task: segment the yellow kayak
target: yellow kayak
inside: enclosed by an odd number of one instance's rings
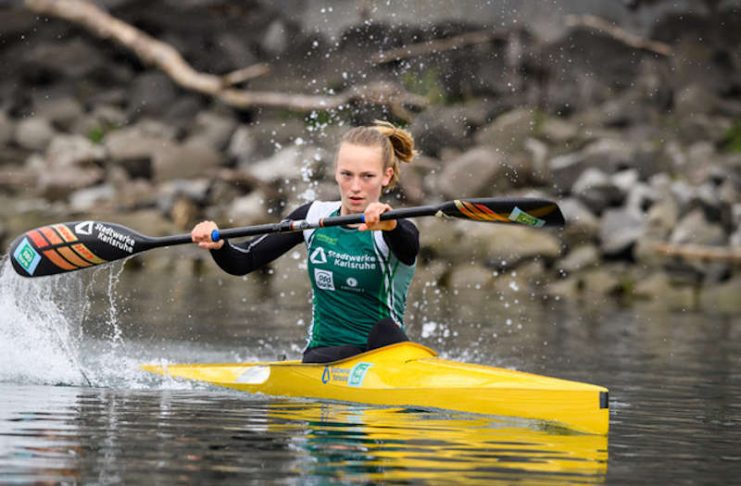
[[[549,422],[585,433],[607,434],[609,427],[608,390],[604,387],[499,368],[439,359],[433,350],[414,342],[403,342],[366,352],[346,359],[324,364],[303,364],[297,361],[215,364],[142,365],[142,370],[161,375],[199,381],[247,392],[381,405],[445,409],[473,413],[530,419]]]

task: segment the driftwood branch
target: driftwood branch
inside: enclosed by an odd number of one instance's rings
[[[718,247],[702,245],[678,244],[661,243],[656,245],[655,250],[662,255],[681,257],[687,259],[709,261],[723,261],[735,263],[741,263],[741,248],[727,247]]]
[[[672,55],[673,51],[670,45],[657,41],[650,40],[631,33],[609,22],[602,18],[592,15],[570,15],[566,17],[566,24],[571,27],[577,26],[581,26],[593,29],[604,33],[610,36],[616,40],[630,47],[651,52],[668,57]]]
[[[225,76],[219,76],[195,71],[173,47],[108,14],[89,1],[81,0],[24,0],[26,7],[36,13],[60,18],[81,26],[99,37],[110,40],[129,49],[145,63],[161,70],[181,87],[214,97],[228,105],[238,108],[250,108],[258,106],[284,108],[301,111],[334,109],[353,101],[389,105],[398,116],[408,115],[403,105],[426,106],[426,100],[395,88],[391,89],[386,85],[357,87],[349,92],[335,95],[307,95],[233,89],[232,86],[249,78],[263,73],[264,67],[250,67]]]
[[[372,62],[375,64],[383,64],[391,62],[398,61],[423,55],[448,51],[453,50],[470,45],[487,43],[502,36],[489,31],[474,31],[450,37],[428,41],[388,50],[380,53],[373,57]]]

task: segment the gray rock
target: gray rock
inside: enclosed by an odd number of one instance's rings
[[[57,40],[48,43],[42,42],[36,44],[25,52],[20,72],[27,72],[30,77],[37,76],[40,71],[58,81],[60,77],[79,79],[89,76],[94,70],[102,68],[104,64],[103,58],[97,49],[89,42],[80,37],[69,40]]]
[[[558,202],[567,224],[563,230],[563,237],[566,243],[570,246],[575,246],[584,243],[590,243],[596,241],[599,234],[600,226],[599,219],[581,202],[577,199],[573,198],[568,198]]]
[[[197,141],[211,147],[216,150],[222,150],[227,146],[236,126],[236,122],[231,118],[211,112],[201,112],[196,116],[195,125],[190,133],[189,141]]]
[[[482,128],[476,132],[475,137],[477,144],[495,146],[506,152],[512,153],[521,151],[526,140],[534,135],[536,122],[534,109],[519,108],[505,113],[496,118],[492,123]]]
[[[445,163],[443,170],[439,177],[438,186],[446,198],[490,196],[516,186],[522,185],[530,179],[530,172],[529,161],[516,157],[507,157],[495,148],[487,146],[482,146],[471,149],[458,157]]]
[[[466,225],[458,231],[461,236],[457,243],[451,246],[436,249],[441,253],[445,255],[452,261],[456,261],[462,254],[467,259],[497,266],[509,267],[515,265],[520,261],[539,257],[548,260],[553,260],[559,257],[561,252],[561,245],[557,238],[551,233],[521,226],[497,225],[472,225],[461,221],[456,223]]]
[[[103,161],[106,154],[104,147],[95,144],[88,139],[78,135],[56,135],[49,145],[45,157],[47,166],[63,168],[74,166],[89,166]]]
[[[51,124],[61,130],[67,131],[74,127],[78,121],[83,115],[83,108],[81,104],[74,99],[69,97],[49,100],[37,103],[36,109],[38,116],[50,121]]]
[[[47,119],[39,117],[32,117],[21,120],[17,123],[14,136],[15,143],[28,150],[41,151],[45,150],[55,135],[55,131]]]
[[[615,184],[613,178],[596,168],[587,168],[581,175],[571,188],[571,193],[593,211],[599,214],[609,207],[619,205],[622,203],[624,196],[622,189]]]
[[[692,211],[681,219],[673,231],[670,238],[670,242],[676,244],[688,244],[718,246],[727,244],[727,238],[723,229],[720,225],[714,224],[708,222],[703,211],[698,209]]]
[[[575,248],[565,257],[556,264],[557,269],[570,273],[577,272],[589,267],[599,264],[600,260],[600,255],[597,248],[592,245],[585,244]]]
[[[538,137],[554,145],[564,145],[576,140],[580,133],[580,130],[578,125],[561,118],[547,117],[539,124]]]
[[[65,199],[77,190],[95,185],[101,182],[104,176],[104,171],[96,167],[84,167],[76,165],[68,166],[56,165],[52,165],[40,174],[37,181],[37,190],[40,195],[50,200],[59,201]]]
[[[484,123],[486,119],[486,107],[479,103],[470,103],[462,106],[433,106],[423,112],[415,118],[409,128],[414,137],[418,149],[426,156],[439,157],[444,149],[453,148],[460,150],[466,150],[472,147],[474,142],[470,135],[473,131]]]
[[[96,105],[91,112],[82,117],[78,118],[72,127],[70,127],[70,131],[74,133],[89,137],[93,134],[98,133],[104,136],[108,136],[109,132],[125,125],[127,121],[127,115],[118,107],[106,104],[101,105]]]
[[[164,74],[159,72],[149,71],[138,76],[132,83],[129,91],[128,108],[128,113],[135,118],[139,118],[149,115],[155,116],[167,110],[177,99],[177,94],[173,82]]]
[[[461,265],[455,265],[450,272],[447,279],[448,288],[462,290],[478,290],[486,287],[493,281],[493,271],[479,264],[473,263]]]
[[[638,213],[644,213],[656,202],[657,196],[654,190],[648,185],[637,181],[632,187],[627,188],[627,196],[624,205],[627,208]]]
[[[230,158],[235,159],[238,165],[249,165],[254,157],[257,147],[257,143],[252,132],[248,126],[242,125],[235,130],[230,140],[227,152]]]
[[[98,186],[81,189],[70,194],[69,198],[70,210],[80,212],[88,212],[94,209],[100,209],[104,207],[111,207],[113,201],[116,195],[116,192],[113,186],[109,184],[103,184]]]
[[[243,168],[250,176],[263,183],[269,184],[279,182],[283,182],[302,178],[302,170],[307,167],[316,162],[307,151],[302,150],[300,146],[290,146],[279,151],[269,158]]]
[[[226,213],[227,218],[230,225],[239,226],[253,225],[268,222],[268,217],[266,209],[266,198],[264,194],[259,191],[255,191],[247,195],[234,199],[230,205]]]
[[[530,138],[525,143],[524,149],[531,161],[533,183],[544,186],[550,185],[552,179],[548,162],[548,148],[546,144],[534,138]]]
[[[286,27],[282,20],[276,18],[268,27],[260,43],[262,48],[269,53],[274,55],[282,53],[286,48],[288,44],[287,31]]]
[[[730,245],[737,247],[741,247],[741,203],[737,203],[732,206],[733,227],[735,230],[732,234],[730,238]]]
[[[713,113],[717,107],[721,105],[721,100],[713,93],[704,86],[695,83],[679,88],[675,94],[674,103],[674,113],[681,122],[687,119],[693,118],[697,115]]]
[[[651,162],[655,156],[652,151],[647,148],[635,146],[623,140],[605,138],[593,142],[579,152],[567,154],[553,158],[550,163],[551,170],[556,190],[567,194],[582,172],[589,168],[599,168],[608,175],[624,169],[633,168],[637,169],[641,178],[645,179],[660,171],[660,164]]]
[[[15,129],[14,125],[10,118],[2,111],[0,111],[0,147],[4,147],[6,145],[12,140]]]
[[[221,154],[205,144],[193,142],[181,145],[170,145],[157,150],[154,155],[152,162],[152,171],[154,179],[158,181],[164,181],[170,179],[183,179],[212,176],[222,161]]]
[[[158,186],[157,201],[157,206],[163,214],[171,214],[178,200],[187,200],[201,206],[207,199],[210,186],[210,180],[205,178],[188,180],[184,179],[174,179],[163,182]]]
[[[643,235],[645,231],[645,220],[640,214],[630,210],[621,208],[619,209],[612,209],[605,212],[602,218],[600,229],[600,239],[602,252],[607,255],[618,255],[631,250],[633,246]]]

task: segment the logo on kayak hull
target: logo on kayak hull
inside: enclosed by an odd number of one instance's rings
[[[349,369],[345,368],[325,366],[321,379],[322,383],[326,384],[330,382],[337,383],[343,383],[353,387],[360,387],[362,384],[368,371],[372,365],[372,363],[361,362]]]
[[[365,378],[366,374],[372,365],[371,363],[366,363],[362,362],[357,364],[351,369],[348,381],[349,386],[357,387],[361,386]]]

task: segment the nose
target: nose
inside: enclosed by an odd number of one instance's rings
[[[350,188],[351,191],[356,192],[360,191],[361,187],[361,182],[359,177],[353,177],[351,181]]]

